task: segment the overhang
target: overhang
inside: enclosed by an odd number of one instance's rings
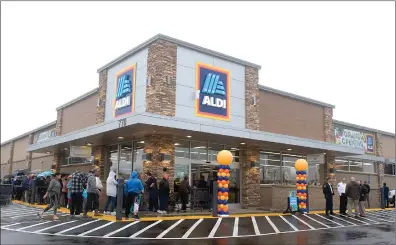
[[[243,142],[247,145],[257,145],[261,149],[269,150],[286,151],[289,147],[295,152],[307,154],[325,153],[331,156],[340,156],[363,155],[365,151],[358,149],[349,147],[315,140],[302,138],[259,131],[232,127],[221,125],[216,125],[195,121],[172,117],[163,116],[149,113],[136,113],[130,116],[122,118],[116,121],[107,122],[89,127],[42,142],[34,144],[29,146],[28,151],[37,152],[51,151],[56,152],[71,144],[82,145],[88,142],[98,145],[108,145],[113,143],[117,143],[118,136],[123,136],[125,140],[135,140],[149,134],[167,134],[172,135],[176,138],[184,138],[188,135],[192,136],[191,140],[204,141],[208,141],[212,143],[229,144],[239,144]],[[125,119],[125,123],[121,128],[119,123]]]

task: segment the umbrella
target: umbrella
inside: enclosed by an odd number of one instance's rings
[[[26,169],[17,169],[19,170],[15,170],[12,174],[13,176],[24,175],[29,171]]]
[[[37,175],[37,177],[45,177],[53,175],[53,172],[51,171],[45,171]]]
[[[36,175],[42,173],[40,172],[44,172],[42,170],[38,169],[31,171],[31,175],[32,174]]]

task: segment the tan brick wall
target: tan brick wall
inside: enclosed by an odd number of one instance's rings
[[[396,138],[391,136],[385,135],[381,135],[380,139],[382,146],[382,156],[384,156],[386,158],[396,158],[395,154],[396,148],[395,144]]]
[[[168,116],[175,116],[176,100],[176,87],[175,82],[176,78],[177,56],[177,46],[174,44],[163,40],[159,40],[152,44],[151,44],[148,50],[148,55],[147,76],[151,78],[150,86],[147,87],[146,92],[146,111],[152,113]],[[167,76],[172,80],[171,84],[167,84]]]
[[[260,116],[260,130],[268,132],[299,137],[317,140],[324,141],[324,109],[323,107],[276,94],[260,90],[259,106]]]
[[[96,118],[96,124],[99,124],[104,122],[105,118],[106,97],[107,89],[107,80],[108,74],[107,70],[104,70],[99,73],[99,91],[98,93],[99,105],[97,108],[96,113],[97,111]]]
[[[13,162],[12,165],[12,172],[13,172],[19,169],[26,169],[27,167],[27,163],[26,158],[25,160]]]
[[[394,176],[384,176],[384,182],[388,184],[386,185],[391,189],[395,189],[396,187],[396,177]]]
[[[16,140],[15,140],[14,144],[13,159],[14,163],[16,161],[26,160],[27,152],[26,152],[29,145],[29,137],[27,136]]]
[[[260,209],[268,210],[273,209],[273,203],[272,199],[273,193],[273,186],[271,185],[262,185],[264,186],[260,186],[260,196],[261,194],[260,202]]]
[[[11,143],[7,143],[9,144],[2,145],[1,148],[1,164],[4,164],[8,162],[10,158],[10,151]]]
[[[152,157],[151,161],[143,161],[143,173],[149,171],[160,181],[163,176],[163,169],[165,166],[168,170],[169,179],[169,184],[172,191],[173,191],[174,179],[174,167],[175,163],[174,156],[174,150],[175,150],[173,137],[169,135],[150,135],[145,140],[144,153],[151,153]],[[170,161],[161,161],[160,154],[162,153],[168,154],[172,157]]]
[[[1,164],[1,178],[5,177],[4,176],[9,174],[9,172],[10,164]]]
[[[260,128],[260,115],[259,104],[260,98],[258,86],[259,77],[258,76],[258,69],[247,66],[245,66],[245,90],[246,122],[246,129],[259,130]],[[256,98],[256,105],[252,105],[253,96],[257,97]]]
[[[33,158],[32,160],[31,167],[32,170],[36,170],[39,169],[44,171],[49,170],[50,170],[53,162],[53,155],[50,155],[46,156],[37,158]]]
[[[252,146],[249,146],[245,149],[241,149],[240,153],[241,157],[240,161],[242,176],[242,199],[241,204],[242,208],[256,207],[260,207],[260,197],[261,199],[260,190],[260,168],[251,168],[251,162],[259,162],[259,157],[260,149]]]

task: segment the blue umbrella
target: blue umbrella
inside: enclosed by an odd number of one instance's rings
[[[37,177],[45,177],[53,175],[53,172],[51,171],[45,171],[37,175]]]

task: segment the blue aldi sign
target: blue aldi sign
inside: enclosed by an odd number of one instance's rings
[[[196,116],[221,120],[230,121],[230,71],[213,66],[200,63],[197,63],[196,68],[196,90],[199,90],[199,98],[196,99]]]
[[[136,79],[136,65],[132,65],[121,71],[117,73],[116,80],[115,89],[114,112],[114,117],[118,117],[125,114],[132,113],[134,110],[135,85]]]

